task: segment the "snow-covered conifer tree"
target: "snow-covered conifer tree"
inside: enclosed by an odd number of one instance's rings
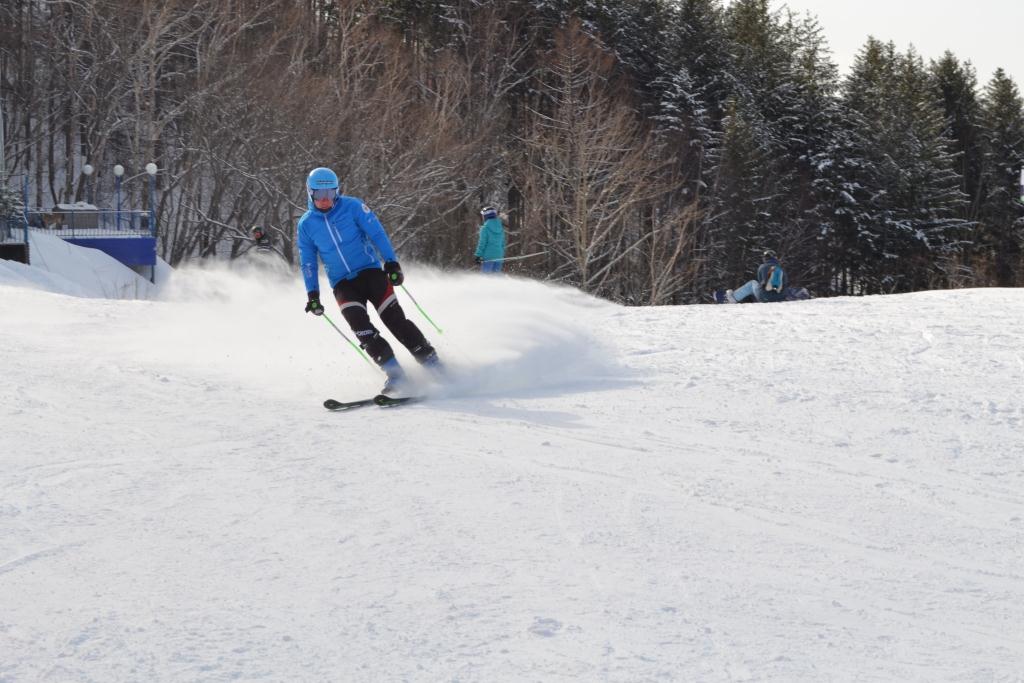
[[[1015,82],[1000,68],[986,86],[982,102],[981,123],[984,146],[983,196],[979,218],[983,226],[979,234],[979,250],[988,256],[994,267],[994,283],[1001,286],[1019,286],[1024,280],[1024,209],[1021,202],[1019,180],[1024,163],[1024,103]]]
[[[962,244],[966,222],[960,217],[966,202],[947,130],[946,117],[921,58],[912,50],[900,55],[892,43],[885,44],[870,38],[858,57],[845,84],[843,104],[856,114],[854,135],[865,141],[866,163],[858,174],[856,199],[866,214],[858,226],[857,251],[865,266],[859,269],[863,292],[912,291],[945,284],[941,260],[955,255]]]

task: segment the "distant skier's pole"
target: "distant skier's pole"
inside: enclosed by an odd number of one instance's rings
[[[416,307],[426,320],[436,329],[439,334],[443,334],[443,331],[429,316],[418,303],[408,290],[406,289],[404,285],[400,285],[402,290],[406,293],[413,302]]]
[[[1020,202],[1024,204],[1024,167],[1022,167],[1020,177]]]
[[[519,260],[533,257],[546,254],[548,252],[536,252],[536,253],[514,257],[503,258],[499,259],[489,259],[482,261],[483,263],[496,262],[503,262]]]
[[[371,367],[376,367],[365,354],[361,348],[357,345],[346,335],[342,331],[326,314],[322,314],[322,316],[342,337]]]

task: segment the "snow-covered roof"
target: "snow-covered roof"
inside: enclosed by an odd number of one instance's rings
[[[71,203],[59,203],[54,206],[54,210],[63,211],[85,211],[90,210],[94,211],[99,209],[96,206],[83,201]]]

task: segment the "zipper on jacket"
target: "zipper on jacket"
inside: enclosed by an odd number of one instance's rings
[[[351,271],[351,268],[345,258],[339,243],[340,235],[337,235],[329,221],[326,212],[323,216],[328,232],[345,267],[348,275]]]

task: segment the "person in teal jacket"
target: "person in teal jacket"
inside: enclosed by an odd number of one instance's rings
[[[484,221],[480,228],[478,243],[475,253],[475,262],[481,265],[481,273],[497,273],[501,271],[504,257],[505,245],[505,235],[503,223],[496,209],[490,206],[486,206],[480,211]]]
[[[785,291],[788,287],[788,278],[775,252],[771,249],[763,251],[763,263],[758,267],[756,279],[751,280],[736,290],[726,290],[725,297],[727,303],[740,303],[752,295],[759,302],[779,302],[785,300]],[[777,270],[777,277],[772,277]]]

